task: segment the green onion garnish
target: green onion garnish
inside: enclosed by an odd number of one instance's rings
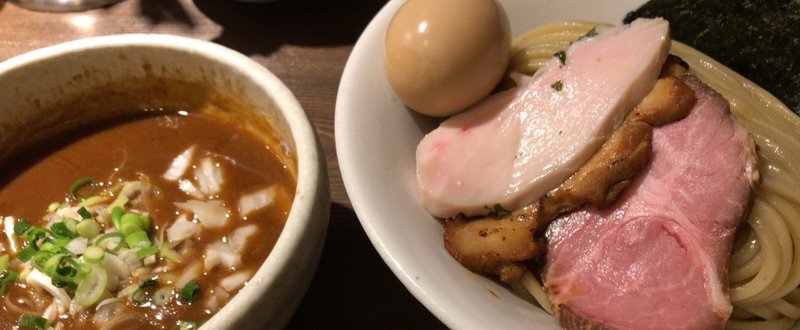
[[[0,274],[0,296],[4,296],[5,294],[8,290],[9,285],[17,279],[19,274],[16,272],[10,270],[6,270]]]
[[[182,288],[180,294],[180,298],[187,302],[191,302],[195,300],[200,293],[201,289],[198,283],[193,282],[189,282]]]
[[[26,230],[22,236],[24,240],[32,244],[36,244],[40,240],[46,238],[48,235],[49,231],[43,228],[31,226],[30,228]]]
[[[99,263],[103,259],[105,255],[105,251],[101,248],[97,246],[88,246],[84,251],[82,257],[87,263],[93,263],[91,264]]]
[[[117,239],[116,244],[113,248],[105,247],[109,252],[114,253],[118,252],[122,248],[124,244],[123,243],[124,237],[121,233],[117,232],[112,232],[101,235],[95,241],[95,245],[103,247],[101,243],[109,239]]]
[[[128,235],[136,231],[142,230],[143,231],[147,231],[148,229],[146,226],[145,220],[137,214],[133,213],[126,213],[121,217],[119,230],[125,235]]]
[[[153,245],[137,250],[136,254],[139,259],[143,259],[147,257],[155,254],[159,252],[159,248],[155,245]]]
[[[77,234],[69,229],[67,224],[63,221],[61,222],[57,222],[52,224],[50,228],[53,234],[57,237],[65,237],[71,239],[72,239],[78,236]]]
[[[137,304],[141,304],[147,301],[148,297],[147,292],[144,290],[151,287],[157,287],[158,284],[155,278],[148,278],[140,284],[136,290],[132,293],[130,298],[132,302]]]
[[[75,290],[75,296],[74,300],[83,307],[88,307],[96,303],[103,295],[106,290],[108,282],[108,275],[105,269],[98,265],[91,265],[91,268],[87,272],[86,277],[80,282]]]
[[[180,320],[176,322],[176,325],[178,330],[191,330],[198,329],[199,327],[197,323],[188,321]]]
[[[20,236],[24,233],[30,228],[33,226],[26,220],[24,219],[19,219],[19,221],[15,223],[14,229],[14,233],[19,236]]]
[[[91,195],[94,191],[95,186],[95,182],[92,178],[87,176],[79,179],[72,183],[69,189],[69,193],[73,200],[81,200]],[[85,186],[89,189],[88,193],[82,190]],[[79,195],[79,191],[84,193]]]
[[[57,202],[52,202],[54,203],[49,204],[47,208],[47,213],[51,213],[57,211],[60,206],[61,205]]]
[[[138,230],[126,236],[125,235],[125,240],[128,246],[133,249],[138,249],[148,247],[152,244],[146,232],[142,230]]]
[[[98,223],[94,220],[90,219],[86,219],[77,224],[76,228],[77,234],[83,237],[90,239],[95,237],[100,234],[100,227]]]
[[[91,219],[92,217],[91,212],[90,212],[84,207],[80,207],[76,212],[82,216],[82,219]]]
[[[18,326],[22,328],[29,328],[46,329],[48,326],[48,320],[42,317],[30,315],[22,315],[18,321]]]
[[[52,276],[52,284],[59,288],[67,288],[71,290],[75,290],[77,286],[75,282],[77,276],[79,271],[76,267],[78,267],[77,262],[75,267],[69,266],[60,267],[56,271]],[[69,259],[72,260],[74,263],[74,259]]]
[[[4,255],[0,256],[0,273],[4,272],[7,268],[10,260],[10,256],[8,255]]]
[[[18,252],[16,256],[20,261],[26,262],[32,258],[36,253],[38,251],[36,247],[36,246],[31,244],[27,246]]]
[[[183,261],[182,260],[179,254],[175,251],[170,248],[169,248],[168,244],[162,244],[160,248],[160,252],[161,256],[173,262],[177,263],[181,263]]]
[[[120,224],[124,211],[122,207],[117,206],[112,209],[111,213],[111,217],[113,226],[119,230],[121,224]]]

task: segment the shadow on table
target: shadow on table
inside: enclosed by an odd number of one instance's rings
[[[353,210],[338,204],[333,204],[331,212],[332,216],[325,245],[318,269],[307,293],[287,328],[294,329],[443,329],[446,328],[410,294],[379,256],[361,227]]]
[[[326,46],[354,44],[358,37],[371,19],[386,2],[379,0],[282,0],[275,2],[255,4],[228,0],[195,0],[195,5],[204,15],[218,24],[224,29],[221,35],[213,41],[249,55],[257,54],[268,55],[278,49],[281,45],[288,44],[308,46]]]

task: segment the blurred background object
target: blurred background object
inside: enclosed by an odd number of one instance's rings
[[[96,8],[122,1],[123,0],[8,0],[12,3],[25,8],[38,11],[55,12],[67,12],[82,11]]]

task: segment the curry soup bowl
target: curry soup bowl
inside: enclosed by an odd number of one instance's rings
[[[89,38],[40,49],[0,62],[0,137],[0,162],[12,162],[19,153],[68,130],[90,126],[100,121],[142,111],[166,109],[193,109],[213,103],[221,116],[250,132],[270,148],[295,178],[296,185],[286,221],[271,251],[244,287],[203,324],[203,328],[213,329],[276,328],[285,326],[307,289],[320,257],[328,222],[330,196],[324,159],[315,133],[302,107],[287,87],[271,72],[242,54],[213,43],[174,36],[133,34]]]

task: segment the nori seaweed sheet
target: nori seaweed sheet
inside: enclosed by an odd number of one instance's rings
[[[672,38],[692,46],[723,63],[767,90],[780,99],[794,112],[800,116],[800,0],[652,0],[625,16],[624,22],[628,23],[639,17],[662,17],[670,21]]]

